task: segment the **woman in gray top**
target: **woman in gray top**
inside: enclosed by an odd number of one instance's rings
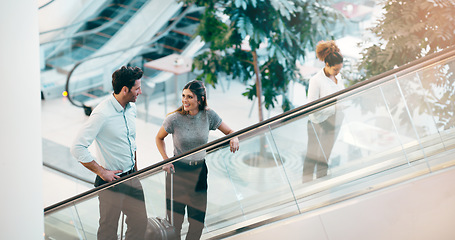
[[[204,84],[200,81],[193,80],[186,84],[182,93],[182,105],[175,111],[169,114],[164,121],[156,137],[156,141],[157,147],[164,160],[168,159],[164,138],[172,134],[174,149],[173,156],[179,155],[197,147],[206,144],[208,140],[209,131],[218,129],[226,135],[235,132],[212,110],[207,107],[206,91]],[[168,173],[172,171],[175,172],[174,179],[173,209],[174,213],[170,213],[170,173],[166,179],[166,193],[167,213],[169,217],[173,214],[174,227],[179,238],[185,213],[187,207],[189,227],[186,239],[199,239],[201,235],[204,226],[205,214],[207,202],[207,175],[208,171],[205,161],[205,152],[199,152],[172,164],[163,167]],[[239,148],[239,141],[237,137],[230,140],[230,151],[235,153]]]

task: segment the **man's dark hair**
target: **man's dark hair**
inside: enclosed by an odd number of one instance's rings
[[[116,94],[120,93],[121,89],[125,86],[130,90],[134,85],[136,80],[140,79],[143,75],[143,71],[138,67],[130,67],[122,66],[121,68],[115,71],[112,75],[112,84],[114,91],[115,95]]]

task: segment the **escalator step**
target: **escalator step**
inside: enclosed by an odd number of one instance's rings
[[[176,48],[175,47],[164,44],[160,44],[162,47],[167,49],[172,50],[179,53],[182,53],[183,51],[182,49]]]
[[[47,60],[46,65],[51,67],[54,68],[61,68],[75,63],[76,61],[73,59],[67,56],[60,56],[58,57],[57,57]]]
[[[87,44],[87,42],[84,43],[86,44],[79,44],[75,45],[74,44],[75,48],[80,48],[85,49],[91,52],[95,52],[97,49],[98,48],[94,48]]]
[[[85,41],[85,45],[89,46],[90,48],[97,49],[101,48],[101,47],[110,39],[103,36],[97,35],[91,35],[90,38]]]
[[[107,28],[102,30],[102,31],[99,32],[102,33],[110,37],[114,36],[117,32],[123,25],[119,23],[114,23],[113,25]]]
[[[84,47],[79,47],[75,46],[72,50],[71,55],[72,58],[78,61],[79,61],[89,56],[95,52],[91,50]]]
[[[111,19],[116,17],[117,16],[122,12],[124,11],[126,6],[117,4],[109,6],[100,13],[100,16],[103,16]]]
[[[95,34],[99,36],[108,39],[105,41],[109,40],[112,36],[106,34],[101,32],[99,32]]]
[[[199,20],[195,20],[190,18],[185,18],[187,17],[183,18],[182,18],[180,22],[179,21],[178,25],[188,26],[187,25],[199,24],[200,22]]]
[[[190,19],[195,21],[199,21],[201,20],[197,17],[195,17],[188,15],[186,16],[185,17],[185,18]]]
[[[169,54],[165,54],[156,52],[151,52],[149,53],[143,54],[143,57],[147,59],[147,61],[150,61],[155,60],[166,56]]]
[[[124,15],[124,16],[120,18],[119,23],[124,24],[136,13],[132,11],[128,11],[128,13]]]
[[[196,32],[197,28],[199,25],[200,24],[196,24],[188,25],[184,27],[179,27],[177,23],[177,27],[174,29],[173,30],[174,32],[182,35],[190,37],[194,35]]]
[[[108,22],[108,20],[104,18],[100,17],[97,18],[93,20],[88,21],[85,25],[85,29],[83,30],[90,30],[98,27],[101,26],[107,22]]]
[[[172,36],[167,36],[159,40],[158,43],[173,47],[180,50],[184,48],[189,40],[190,39],[186,39],[183,37],[189,38],[186,36],[179,35],[182,36],[180,39],[178,37]]]
[[[185,41],[185,42],[190,40],[192,38],[187,36],[182,36],[182,35],[173,31],[170,31],[168,35],[169,38],[172,38],[178,41]]]
[[[188,13],[186,17],[193,20],[198,21],[202,18],[203,12],[205,11],[204,8],[200,8],[202,9],[189,13]]]
[[[101,17],[105,17],[111,19],[115,17],[116,16],[116,12],[117,8],[115,7],[108,7],[102,11],[99,15]]]
[[[98,99],[109,94],[110,93],[105,91],[100,87],[87,91],[85,91],[74,96],[72,98],[77,101],[83,103],[97,99]]]

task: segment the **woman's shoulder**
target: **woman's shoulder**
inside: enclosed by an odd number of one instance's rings
[[[310,81],[318,81],[325,76],[325,74],[323,68],[318,71],[317,72],[317,73],[310,78]]]
[[[172,121],[178,119],[181,114],[177,112],[172,112],[168,114],[165,119],[167,121]]]
[[[204,110],[206,114],[210,116],[217,115],[217,113],[212,109],[208,107],[207,106],[205,110]]]
[[[322,80],[323,82],[325,75],[323,69],[320,70],[314,75],[309,79],[309,84],[312,86],[320,85],[321,83]]]

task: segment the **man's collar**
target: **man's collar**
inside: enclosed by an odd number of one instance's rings
[[[109,96],[111,102],[113,106],[117,112],[121,112],[126,109],[130,107],[130,103],[127,103],[125,109],[122,106],[114,96],[114,94],[111,94],[110,97]]]

